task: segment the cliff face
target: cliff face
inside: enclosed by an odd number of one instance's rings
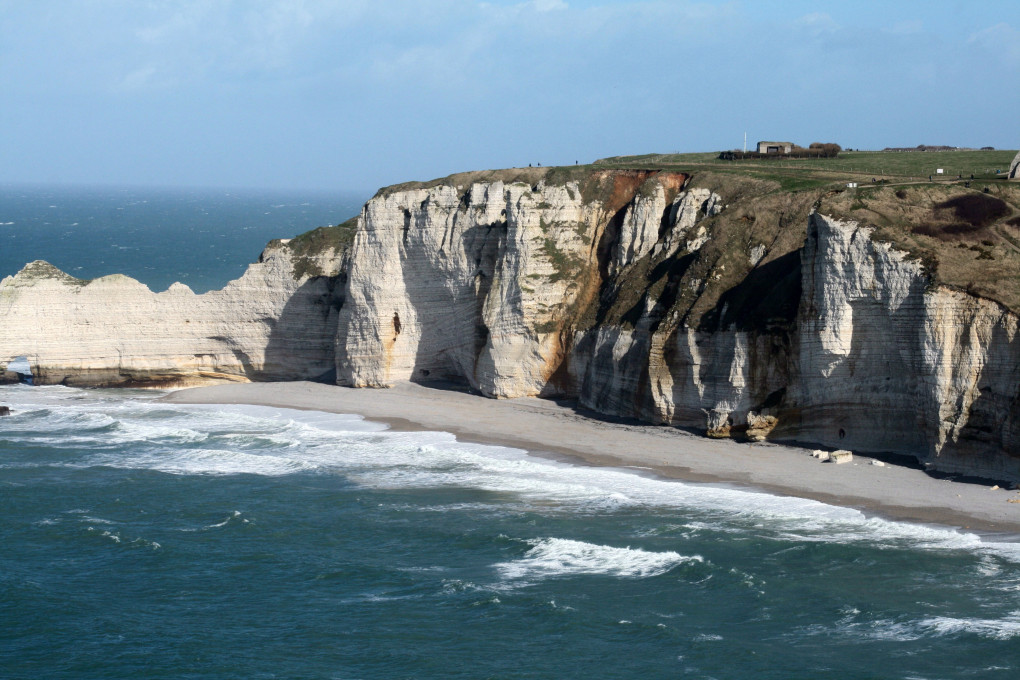
[[[814,215],[803,254],[805,282],[799,317],[799,376],[792,386],[790,434],[803,440],[866,451],[895,451],[916,455],[939,469],[1020,478],[1020,338],[1017,334],[1018,318],[998,304],[943,286],[932,286],[920,263],[871,238],[871,231],[855,224]]]
[[[606,201],[586,200],[584,190],[576,181],[557,186],[505,182],[477,183],[462,191],[448,185],[402,191],[377,197],[366,205],[354,244],[346,304],[341,312],[337,346],[338,382],[354,386],[386,386],[405,379],[461,378],[491,397],[514,397],[571,391],[570,382],[561,370],[573,344],[569,329],[597,294],[604,274],[618,271],[647,254],[658,242],[664,213],[672,210],[673,196],[688,177],[635,172],[606,174],[591,179]],[[607,228],[620,232],[607,239]],[[647,195],[635,195],[644,186]]]
[[[746,411],[785,384],[792,317],[797,305],[785,290],[773,304],[776,329],[767,329],[768,320],[738,319],[751,287],[763,292],[798,284],[798,266],[790,257],[804,237],[786,238],[784,218],[762,211],[772,223],[752,228],[758,218],[738,203],[733,221],[712,220],[724,210],[721,197],[708,187],[690,186],[687,174],[604,172],[585,188],[572,181],[562,186],[492,183],[412,189],[378,197],[367,203],[354,247],[346,304],[341,312],[337,350],[339,383],[357,386],[384,386],[403,379],[461,378],[486,395],[502,397],[561,394],[580,397],[584,405],[607,413],[696,426],[725,424],[734,411],[743,423]],[[810,210],[810,196],[786,207],[805,219]],[[726,295],[729,280],[743,281],[757,267],[758,276]],[[694,316],[709,317],[719,317],[697,325],[689,323]]]
[[[385,386],[401,380],[462,379],[488,396],[565,395],[600,413],[700,429],[712,436],[793,439],[862,451],[907,453],[946,470],[1020,478],[1020,349],[1016,316],[999,304],[936,283],[918,259],[874,239],[871,229],[813,212],[822,193],[783,194],[772,187],[727,184],[724,178],[703,178],[700,183],[681,173],[605,173],[590,186],[492,182],[412,188],[378,196],[366,205],[354,247],[347,302],[341,312],[337,346],[337,381],[354,386]]]
[[[108,386],[184,385],[219,380],[268,380],[314,378],[332,370],[334,359],[332,349],[339,299],[341,254],[332,249],[314,257],[314,265],[328,271],[324,276],[295,275],[296,256],[279,241],[267,248],[258,262],[223,289],[198,295],[182,284],[175,284],[163,293],[155,293],[131,278],[115,275],[88,281],[78,280],[39,260],[26,266],[21,272],[0,282],[0,366],[20,355],[28,357],[37,384]],[[300,258],[307,268],[309,258]]]

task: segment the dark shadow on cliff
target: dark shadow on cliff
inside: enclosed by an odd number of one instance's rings
[[[320,276],[310,278],[291,295],[278,318],[265,318],[261,321],[272,327],[265,353],[265,365],[259,372],[245,364],[247,377],[254,381],[306,380],[334,384],[336,380],[335,353],[335,339],[337,328],[338,312],[342,305],[346,280],[345,273],[334,277]]]
[[[801,296],[801,266],[800,251],[794,251],[753,269],[740,283],[723,293],[715,307],[704,315],[699,326],[700,331],[715,332],[732,328],[739,331],[769,330],[778,324],[790,326],[795,323]]]

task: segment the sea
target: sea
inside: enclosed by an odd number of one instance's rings
[[[271,239],[291,237],[320,226],[336,225],[358,214],[363,203],[372,196],[369,191],[325,191],[311,192],[241,189],[57,186],[0,184],[0,278],[15,274],[29,261],[44,260],[77,278],[90,279],[111,274],[127,274],[159,292],[179,280],[198,294],[219,288],[242,275]]]
[[[718,678],[944,679],[1020,677],[1020,543],[961,529],[894,521],[851,509],[729,486],[664,480],[638,470],[574,465],[511,448],[460,442],[448,432],[401,432],[353,415],[238,405],[185,405],[162,402],[163,391],[2,386],[0,400],[13,414],[0,418],[0,679],[256,678],[400,679],[404,678],[595,679]],[[138,192],[110,210],[120,228],[61,207],[64,230],[98,232],[77,242],[62,267],[92,267],[113,241],[140,254],[174,246],[164,269],[143,274],[157,288],[182,271],[209,288],[223,284],[220,268],[242,268],[250,252],[195,258],[188,234],[207,245],[261,221],[253,216],[274,210],[262,195],[205,194],[205,211],[221,216],[215,228],[171,217],[201,213],[186,197]],[[17,239],[32,240],[32,217],[2,205],[0,220],[16,222]],[[79,206],[110,205],[115,195],[106,189],[78,197]],[[348,217],[326,202],[311,220],[333,223]],[[295,197],[293,204],[313,213],[318,199]],[[271,239],[305,229],[285,221]]]

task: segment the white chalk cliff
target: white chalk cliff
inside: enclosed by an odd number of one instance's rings
[[[0,280],[0,367],[18,356],[27,357],[39,384],[100,385],[184,385],[220,380],[234,381],[314,378],[332,370],[337,301],[333,292],[342,258],[332,250],[315,259],[334,276],[294,275],[295,258],[283,243],[269,245],[258,262],[250,266],[244,275],[220,290],[197,295],[184,285],[176,282],[165,292],[155,293],[134,279],[118,274],[88,281],[78,280],[41,261],[30,263],[19,274]]]
[[[726,199],[705,188],[686,185],[686,176],[634,177],[621,204],[618,178],[604,178],[604,196],[614,196],[618,205],[584,198],[576,182],[558,186],[483,182],[461,187],[442,185],[383,194],[366,204],[358,232],[337,342],[337,373],[340,384],[379,387],[406,380],[461,379],[485,395],[501,398],[538,395],[576,396],[582,406],[604,414],[701,429],[712,435],[800,440],[865,451],[906,453],[941,469],[1020,479],[1020,345],[1017,316],[996,303],[933,283],[920,262],[873,238],[869,228],[804,211],[798,250],[784,252],[764,232],[741,232],[739,244],[717,220]],[[728,266],[740,270],[736,286],[714,298],[714,307],[697,318],[691,312],[716,280],[726,280]]]
[[[798,414],[791,427],[798,438],[862,451],[893,451],[912,454],[940,469],[1017,478],[1020,474],[1020,343],[1017,316],[996,303],[942,286],[932,286],[921,265],[886,244],[873,242],[870,230],[851,223],[814,215],[803,254],[805,282],[800,314],[798,378],[791,401]]]
[[[784,192],[766,182],[745,178],[633,170],[597,170],[558,177],[522,171],[384,189],[363,207],[350,247],[322,249],[311,269],[283,244],[270,245],[260,262],[222,290],[196,296],[180,284],[158,294],[123,276],[80,282],[40,262],[0,282],[0,366],[21,354],[28,357],[39,382],[78,384],[184,384],[216,379],[275,380],[321,377],[335,367],[337,383],[354,387],[385,387],[403,381],[459,380],[489,397],[564,396],[597,413],[701,430],[711,436],[804,441],[860,451],[906,453],[940,469],[1020,480],[1020,341],[1017,315],[1004,305],[937,282],[919,258],[878,239],[870,226],[816,212],[826,191]]]

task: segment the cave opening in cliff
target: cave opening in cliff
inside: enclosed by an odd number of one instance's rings
[[[34,381],[31,366],[26,356],[16,356],[7,366],[7,370],[14,373],[18,376],[19,383],[30,385],[34,385]]]

